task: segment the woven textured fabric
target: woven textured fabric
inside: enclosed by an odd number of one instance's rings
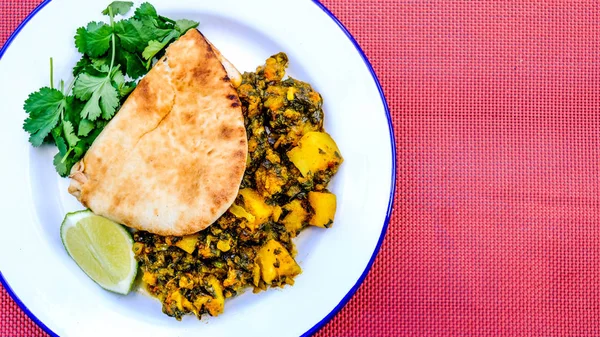
[[[323,2],[341,19],[365,50],[382,82],[392,114],[397,144],[398,181],[395,209],[381,252],[360,290],[317,336],[391,336],[414,335],[451,336],[569,336],[600,335],[600,134],[600,3],[596,1],[549,1],[516,3],[512,1],[474,2],[469,1],[329,0]],[[0,336],[43,336],[42,332],[30,322],[4,292],[0,292]],[[4,40],[37,1],[0,0],[0,39]]]

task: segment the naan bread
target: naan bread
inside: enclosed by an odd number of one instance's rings
[[[93,212],[128,226],[162,235],[186,235],[205,229],[224,213],[235,200],[245,169],[247,153],[246,132],[239,98],[223,66],[208,42],[197,30],[191,30],[167,48],[166,54],[139,83],[118,113],[108,124],[79,163],[73,167],[69,192]]]
[[[236,88],[240,86],[242,81],[242,75],[232,63],[220,53],[220,52],[211,42],[207,40],[207,41],[217,57],[223,66],[229,77],[234,87]]]

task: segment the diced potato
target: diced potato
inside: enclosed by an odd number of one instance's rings
[[[336,198],[335,194],[331,193],[321,192],[308,192],[308,198],[309,202],[314,211],[314,214],[310,220],[308,224],[315,226],[328,228],[332,225],[334,218],[336,210]]]
[[[196,245],[198,241],[198,234],[191,234],[193,235],[184,236],[181,240],[174,244],[178,247],[190,254],[194,252]]]
[[[334,141],[329,134],[322,132],[307,132],[300,140],[298,145],[287,152],[288,157],[305,178],[309,175],[309,171],[313,173],[337,166],[343,162],[339,149]]]
[[[230,268],[227,273],[227,277],[223,282],[223,286],[227,287],[231,287],[235,285],[237,286],[241,286],[242,285],[241,280],[238,279],[238,274],[236,270],[232,268]]]
[[[252,273],[253,279],[253,284],[256,288],[259,284],[259,283],[261,276],[260,267],[259,265],[255,263],[253,267]]]
[[[258,228],[258,226],[269,220],[269,219],[272,214],[273,208],[265,203],[264,199],[255,191],[249,188],[246,188],[239,191],[239,194],[243,196],[245,209],[255,217],[254,228],[252,229]]]
[[[179,284],[178,284],[180,288],[191,289],[192,289],[194,284],[192,280],[186,276],[182,276],[179,281]]]
[[[301,229],[303,222],[305,222],[308,215],[307,211],[303,208],[301,201],[296,199],[282,207],[289,212],[282,221],[287,231],[295,235],[297,231]]]
[[[290,101],[294,100],[294,95],[297,90],[296,88],[292,87],[290,87],[287,92],[286,97],[288,101]]]
[[[176,305],[179,310],[187,309],[193,312],[195,312],[195,308],[190,301],[186,298],[177,290],[170,295],[170,300],[175,301]]]
[[[289,253],[278,241],[271,239],[258,251],[257,262],[260,268],[263,281],[268,285],[282,276],[290,276],[292,277],[299,274],[302,270]]]
[[[273,111],[277,111],[278,110],[284,106],[284,103],[283,96],[270,96],[265,100],[263,104],[265,108],[269,108]]]
[[[199,296],[195,299],[193,304],[197,311],[200,312],[204,306],[205,306],[208,301],[212,300],[212,297],[205,295],[201,296]]]
[[[231,240],[229,239],[227,240],[219,240],[217,243],[217,249],[222,250],[220,251],[226,252],[230,250],[231,248]]]
[[[142,281],[149,285],[155,285],[157,280],[156,275],[153,274],[149,272],[145,271],[143,274],[142,279]]]
[[[255,221],[255,217],[251,214],[246,211],[243,207],[234,204],[230,207],[229,211],[237,217],[240,218],[244,218],[249,221],[248,222],[253,224]]]
[[[217,278],[211,275],[207,279],[208,285],[212,288],[214,297],[208,300],[204,305],[207,310],[211,316],[216,316],[222,313],[224,308],[224,301],[225,299],[223,295],[223,290]]]

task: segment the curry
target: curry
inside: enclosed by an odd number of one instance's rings
[[[307,83],[291,78],[283,79],[288,63],[287,54],[279,53],[267,59],[265,65],[258,67],[255,72],[243,74],[241,85],[237,88],[242,107],[248,138],[248,152],[247,167],[235,203],[213,225],[198,233],[183,237],[161,236],[142,231],[134,233],[134,252],[142,270],[142,279],[148,291],[162,302],[163,312],[179,320],[185,315],[192,313],[199,317],[205,314],[214,316],[222,314],[225,300],[238,294],[251,287],[257,292],[273,287],[281,287],[294,284],[294,277],[301,273],[301,268],[295,260],[296,250],[292,240],[307,226],[330,228],[333,222],[336,208],[336,196],[326,189],[343,160],[336,143],[323,129],[322,96]]]

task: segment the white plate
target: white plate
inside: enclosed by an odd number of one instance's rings
[[[350,298],[364,278],[381,244],[390,214],[395,182],[395,158],[390,116],[379,84],[369,64],[354,40],[338,21],[320,4],[309,0],[197,1],[152,0],[159,13],[172,18],[186,18],[201,21],[200,30],[241,70],[252,71],[270,55],[280,51],[286,52],[290,60],[289,75],[308,82],[324,96],[325,127],[337,142],[345,161],[330,187],[338,197],[338,210],[333,228],[325,230],[313,228],[305,231],[297,241],[299,262],[303,270],[293,287],[254,294],[248,292],[227,302],[224,315],[199,320],[190,316],[179,322],[162,314],[160,303],[139,293],[121,296],[102,290],[84,274],[68,256],[60,243],[59,226],[66,212],[82,208],[66,191],[67,181],[58,177],[51,163],[56,148],[47,147],[32,149],[21,126],[26,115],[21,106],[29,93],[49,84],[48,58],[54,57],[55,77],[70,81],[70,72],[79,56],[73,45],[75,29],[93,20],[107,20],[100,13],[110,1],[53,0],[44,2],[9,40],[10,47],[0,52],[0,98],[3,113],[0,134],[2,164],[0,168],[0,203],[1,207],[0,266],[4,285],[27,314],[51,335],[71,336],[295,336],[313,333],[330,319]]]

